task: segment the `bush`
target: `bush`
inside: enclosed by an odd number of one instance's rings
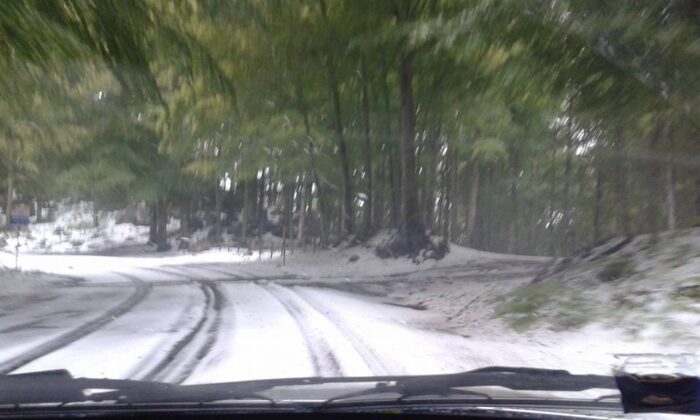
[[[616,261],[609,264],[605,267],[598,273],[598,277],[601,281],[606,282],[612,281],[616,280],[620,278],[626,277],[634,273],[634,268],[633,263],[629,260],[623,260],[619,261]]]

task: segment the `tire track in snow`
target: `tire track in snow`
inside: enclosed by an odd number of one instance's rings
[[[349,327],[346,325],[346,321],[339,315],[326,309],[324,305],[312,298],[301,293],[294,286],[287,289],[298,297],[321,315],[328,319],[342,335],[352,346],[372,372],[376,375],[385,375],[390,373],[386,365],[375,351],[365,343],[363,339]]]
[[[150,267],[139,267],[139,268],[153,272],[164,274],[181,278],[188,280],[196,280],[198,279],[193,279],[191,275],[189,274],[183,274],[183,273],[162,268]]]
[[[259,280],[269,279],[270,278],[254,274],[251,272],[237,269],[234,271],[230,271],[223,268],[212,267],[211,265],[199,265],[190,265],[189,268],[199,269],[227,276],[235,281],[240,281],[245,282]],[[222,279],[225,280],[232,281],[229,279]]]
[[[299,328],[310,354],[315,374],[319,376],[342,376],[342,370],[339,362],[330,345],[324,337],[319,335],[318,331],[314,328],[308,318],[308,316],[292,296],[288,296],[286,290],[275,284],[259,285],[276,299],[292,317]]]
[[[300,277],[296,275],[284,272],[264,275],[256,274],[249,271],[243,270],[236,268],[234,272],[223,268],[213,267],[211,265],[197,264],[195,265],[188,265],[189,268],[206,270],[207,271],[225,275],[231,277],[236,281],[276,280],[288,280],[299,279]]]
[[[201,313],[200,318],[192,329],[172,346],[164,358],[153,368],[141,378],[143,380],[165,382],[182,383],[191,375],[199,362],[213,349],[221,325],[222,315],[222,309],[225,303],[225,298],[214,281],[201,280],[197,282],[204,296],[204,306]]]
[[[145,298],[147,297],[153,287],[139,279],[123,273],[115,273],[128,278],[134,284],[134,290],[131,295],[116,306],[112,308],[90,321],[52,339],[26,352],[22,355],[4,362],[0,364],[0,374],[7,374],[31,362],[68,345],[73,342],[78,340],[99,329],[132,309]]]

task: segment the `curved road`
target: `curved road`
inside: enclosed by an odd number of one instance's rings
[[[429,312],[388,305],[380,299],[331,289],[305,286],[298,281],[293,286],[286,274],[262,278],[236,266],[191,264],[178,266],[162,266],[115,271],[109,281],[74,284],[53,289],[34,299],[0,313],[0,374],[16,373],[66,368],[76,377],[130,378],[177,383],[199,383],[269,378],[317,376],[358,376],[392,374],[422,374],[460,371],[498,362],[498,358],[490,358],[463,337],[428,329],[425,325],[439,325],[441,317]],[[7,305],[0,301],[0,310]]]

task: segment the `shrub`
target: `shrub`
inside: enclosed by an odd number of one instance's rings
[[[606,282],[613,281],[630,275],[634,272],[634,268],[633,263],[629,260],[621,260],[610,263],[606,266],[598,273],[598,277],[601,281]]]

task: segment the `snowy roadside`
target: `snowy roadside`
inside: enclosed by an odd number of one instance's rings
[[[523,354],[552,353],[571,364],[571,368],[606,370],[619,363],[625,354],[648,353],[696,353],[700,347],[700,228],[661,235],[656,243],[649,236],[642,236],[629,240],[621,238],[614,239],[573,259],[569,264],[551,268],[547,274],[534,281],[535,273],[511,276],[485,271],[481,275],[465,272],[456,275],[434,276],[413,282],[403,281],[368,286],[368,290],[380,293],[400,305],[442,313],[445,317],[434,327],[474,339],[494,343],[506,343],[520,347]]]
[[[71,278],[35,271],[26,272],[6,269],[0,269],[0,298],[12,303],[13,306],[18,302],[18,298],[24,296],[46,293],[48,289],[59,287],[73,282]]]

